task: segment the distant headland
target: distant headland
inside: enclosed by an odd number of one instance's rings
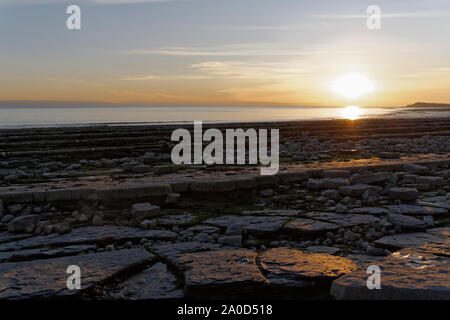
[[[416,102],[416,103],[409,105],[405,106],[408,108],[450,108],[450,104],[440,103],[430,103],[420,102]]]

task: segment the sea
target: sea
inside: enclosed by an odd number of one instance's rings
[[[285,107],[253,106],[153,106],[0,106],[0,128],[48,127],[61,126],[85,126],[102,124],[106,125],[141,124],[159,124],[163,123],[172,124],[196,121],[213,122],[240,122],[306,120],[331,119],[349,119],[353,120],[363,118],[389,117],[429,117],[450,116],[450,110],[417,110],[401,107],[315,107],[301,106],[297,107],[289,106]]]

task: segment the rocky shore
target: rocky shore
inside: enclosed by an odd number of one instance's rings
[[[173,298],[220,299],[224,298],[285,299],[450,299],[450,185],[450,118],[434,119],[378,119],[232,124],[240,128],[279,128],[281,167],[276,176],[260,176],[256,166],[173,166],[170,160],[170,133],[175,125],[109,126],[0,130],[0,299],[61,298],[98,299],[152,299]],[[378,265],[381,270],[381,290],[369,290],[366,286],[368,265]],[[81,268],[81,290],[69,290],[66,284],[70,264]],[[204,127],[229,128],[230,124],[211,124]]]

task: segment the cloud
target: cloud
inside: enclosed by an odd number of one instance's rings
[[[122,54],[135,55],[156,55],[179,56],[265,56],[296,56],[330,54],[329,50],[314,50],[308,49],[303,46],[284,46],[280,44],[275,44],[255,43],[253,44],[236,44],[208,47],[165,47],[154,49],[139,49],[122,52]],[[354,53],[361,52],[361,50],[346,50],[339,53]]]
[[[383,13],[383,9],[381,12],[381,18],[409,18],[432,17],[446,17],[450,16],[450,11],[431,11],[415,12],[393,13]],[[304,16],[310,18],[333,19],[367,19],[371,14],[310,14]]]
[[[156,3],[173,2],[188,1],[186,0],[77,0],[76,4],[107,5],[130,4],[152,3]],[[12,5],[34,5],[55,4],[59,4],[63,3],[69,4],[73,4],[74,1],[65,0],[2,0],[1,4]]]
[[[142,76],[131,76],[119,79],[125,81],[140,81],[159,80],[200,80],[209,79],[212,77],[201,75],[169,75],[165,76],[149,75],[146,75]]]

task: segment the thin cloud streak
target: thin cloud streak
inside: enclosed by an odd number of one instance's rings
[[[417,18],[424,17],[422,18],[435,17],[450,17],[450,11],[432,11],[416,12],[394,13],[384,13],[381,10],[381,18]],[[333,19],[366,19],[371,14],[310,14],[304,16],[310,18]]]

